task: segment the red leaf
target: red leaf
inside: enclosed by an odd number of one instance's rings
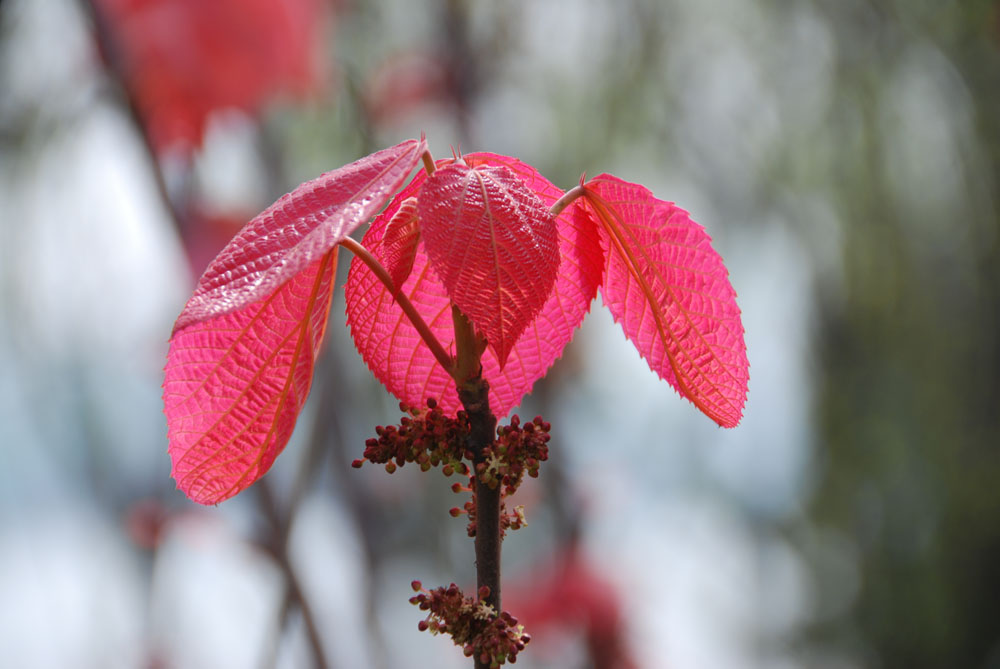
[[[607,306],[651,368],[722,427],[737,426],[746,400],[749,370],[740,311],[722,259],[712,248],[710,238],[701,226],[691,220],[686,212],[672,203],[658,200],[646,188],[603,174],[585,184],[585,199],[599,222],[600,235],[606,255],[606,268],[601,290]]]
[[[502,165],[471,168],[464,163],[455,163],[438,170],[428,178],[418,198],[418,212],[425,247],[432,266],[446,288],[452,301],[488,341],[502,369],[514,344],[545,303],[555,282],[559,261],[557,228],[547,206],[509,169]]]
[[[417,200],[414,196],[403,201],[396,212],[389,221],[386,227],[383,243],[386,250],[385,266],[397,288],[402,285],[411,272],[420,237],[419,219],[417,215]]]
[[[309,389],[314,362],[324,334],[334,276],[336,245],[379,210],[410,172],[425,148],[425,142],[412,140],[367,157],[302,185],[252,220],[210,265],[175,325],[165,370],[164,399],[174,476],[180,488],[196,502],[217,503],[239,492],[265,473],[290,436]]]
[[[568,210],[556,219],[561,260],[553,290],[536,318],[516,342],[502,371],[493,350],[487,349],[483,356],[483,374],[490,384],[490,408],[500,416],[508,414],[561,354],[595,298],[604,263],[595,224],[589,216],[579,216]],[[361,261],[353,261],[345,288],[348,320],[356,346],[375,376],[399,399],[411,405],[421,405],[427,397],[435,397],[446,410],[454,412],[461,407],[453,380],[435,359],[390,294]],[[448,292],[430,267],[424,245],[418,245],[412,272],[401,288],[420,311],[446,349],[453,349],[454,335]],[[563,192],[529,166],[513,158],[487,153],[464,155],[467,165],[503,165],[511,170],[549,207]],[[362,242],[383,263],[385,227],[405,199],[417,195],[426,178],[421,171],[373,223]],[[439,167],[452,161],[439,161]]]
[[[287,443],[310,388],[314,365],[325,331],[335,274],[336,256],[335,248],[277,289],[267,299],[182,329],[171,340],[164,387],[164,400],[168,423],[169,452],[177,485],[193,501],[204,504],[218,503],[245,489],[264,474]]]
[[[174,333],[188,325],[238,309],[268,296],[284,282],[325,254],[361,224],[374,216],[410,173],[427,146],[423,140],[410,140],[375,153],[303,184],[277,201],[251,221],[220,253],[201,277],[194,293],[174,325]]]

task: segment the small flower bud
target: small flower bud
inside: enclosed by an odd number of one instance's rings
[[[361,468],[365,460],[361,459],[355,459],[352,463],[351,467],[356,468]]]
[[[412,589],[416,592],[418,592],[422,589],[422,585],[421,581],[417,580],[412,580],[411,585]]]

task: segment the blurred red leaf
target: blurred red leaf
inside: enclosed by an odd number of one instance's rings
[[[571,545],[561,550],[551,564],[535,568],[528,581],[516,582],[505,592],[505,602],[532,636],[536,653],[544,653],[546,642],[556,631],[570,629],[581,633],[593,666],[597,669],[633,669],[637,666],[630,653],[622,598],[613,584],[593,565],[586,559],[579,547]]]
[[[159,545],[164,533],[164,529],[170,520],[171,512],[163,503],[153,497],[135,501],[127,508],[124,523],[127,534],[136,545],[147,550],[155,550]]]
[[[412,50],[396,54],[382,63],[367,82],[363,101],[366,110],[374,123],[382,124],[400,121],[410,114],[425,107],[441,108],[456,105],[455,96],[445,63],[436,56],[416,50]]]
[[[181,224],[181,239],[189,265],[194,276],[199,276],[219,253],[246,224],[247,217],[224,214],[211,214],[195,208],[190,211]]]
[[[236,108],[255,115],[263,104],[278,93],[302,97],[316,90],[323,80],[321,53],[325,14],[322,0],[92,0],[109,37],[109,56],[120,71],[146,125],[151,142],[159,151],[172,147],[191,149],[200,145],[209,113],[217,109]]]

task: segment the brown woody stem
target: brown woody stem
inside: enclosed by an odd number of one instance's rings
[[[455,363],[405,294],[395,286],[390,275],[383,265],[362,245],[349,236],[339,243],[353,253],[367,265],[375,275],[390,291],[393,296],[439,363],[452,374]]]
[[[474,465],[485,461],[484,449],[495,440],[497,419],[490,409],[488,396],[489,384],[482,376],[481,356],[485,348],[485,340],[476,333],[473,326],[457,307],[452,306],[456,338],[456,357],[455,374],[459,397],[468,415],[470,426],[468,446],[473,454]],[[498,615],[501,610],[501,588],[500,584],[501,542],[500,520],[501,510],[501,487],[491,488],[480,481],[477,475],[475,482],[476,525],[475,546],[477,577],[477,592],[485,586],[490,590],[485,600]],[[485,663],[477,656],[475,660],[475,669],[488,669],[490,662]]]
[[[486,340],[475,332],[474,327],[464,314],[456,307],[452,305],[452,314],[456,340],[456,358],[451,373],[459,387],[468,380],[480,376],[481,368],[481,356],[487,345]]]

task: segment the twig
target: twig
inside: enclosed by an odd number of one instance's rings
[[[482,377],[481,356],[484,349],[482,338],[477,335],[471,323],[457,308],[453,307],[453,320],[455,325],[456,353],[455,369],[463,373],[456,377],[459,397],[469,418],[470,428],[467,447],[472,451],[474,465],[485,461],[484,449],[495,440],[497,420],[489,407],[489,383]],[[498,614],[501,610],[501,527],[500,523],[501,507],[501,485],[492,488],[481,482],[477,475],[475,482],[475,506],[476,522],[475,549],[478,593],[485,586],[490,590],[485,600]],[[477,655],[475,659],[475,669],[488,669],[490,663],[483,663]]]
[[[286,593],[280,616],[283,624],[291,610],[291,603],[299,608],[306,628],[307,638],[315,659],[315,666],[321,669],[327,669],[329,666],[326,660],[319,631],[311,608],[303,593],[299,580],[291,563],[288,551],[288,539],[294,507],[287,514],[282,514],[279,510],[267,478],[258,481],[256,485],[258,505],[264,517],[268,520],[270,533],[261,543],[272,556],[286,579]]]
[[[391,292],[406,315],[439,363],[447,370],[451,372],[454,362],[433,333],[420,314],[404,293],[395,286],[388,272],[376,258],[363,246],[352,238],[348,237],[339,243],[352,252],[369,267],[373,273]]]

